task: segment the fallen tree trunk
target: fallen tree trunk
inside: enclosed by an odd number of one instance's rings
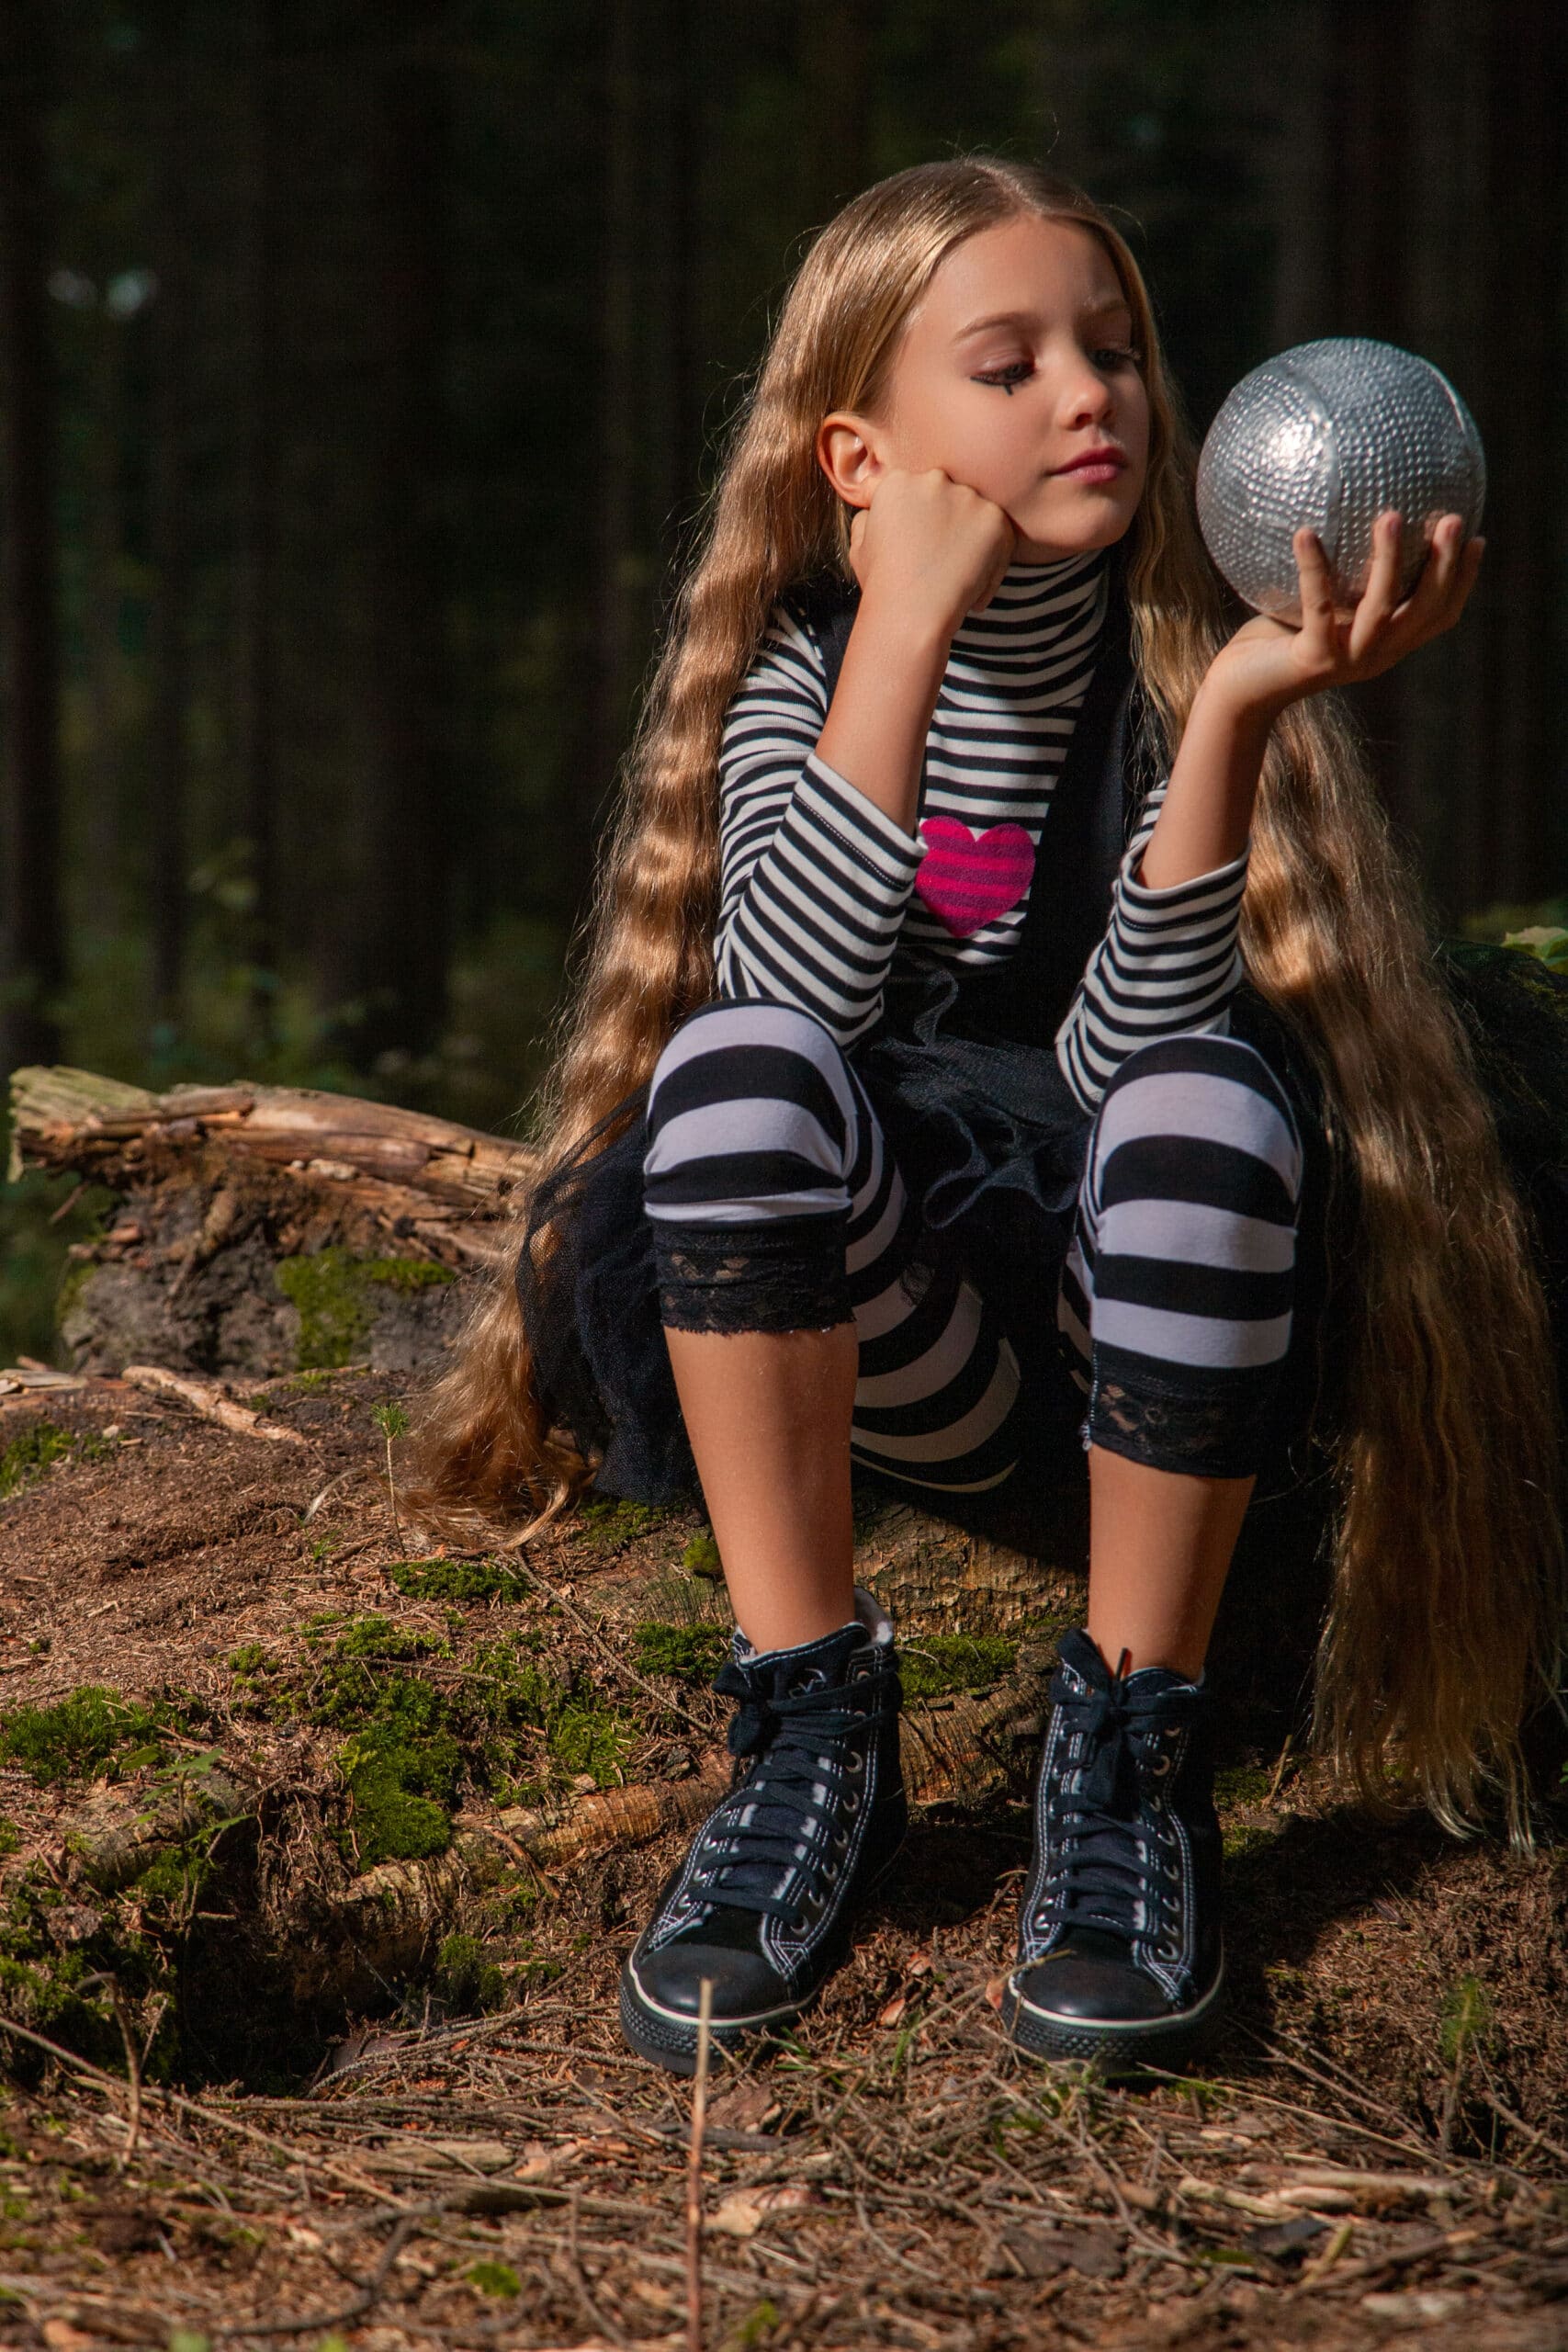
[[[365,1359],[378,1370],[417,1371],[435,1358],[459,1316],[456,1277],[493,1261],[538,1162],[530,1148],[420,1113],[324,1091],[252,1085],[177,1087],[161,1095],[84,1070],[34,1067],[17,1070],[11,1083],[11,1178],[31,1166],[105,1187],[123,1204],[103,1216],[98,1236],[74,1245],[60,1308],[62,1336],[80,1370],[116,1371],[135,1358],[189,1372],[262,1377]]]

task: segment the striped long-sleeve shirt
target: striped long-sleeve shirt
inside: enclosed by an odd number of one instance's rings
[[[725,996],[790,1002],[813,1013],[847,1046],[875,1024],[892,957],[908,946],[971,969],[996,965],[1015,946],[1033,888],[1050,888],[1050,806],[1100,639],[1108,587],[1105,557],[1098,552],[1049,564],[1012,564],[985,611],[965,616],[955,633],[926,741],[919,833],[913,837],[817,754],[828,707],[825,667],[813,633],[784,602],[775,607],[757,655],[726,712],[720,751],[722,899],[716,944],[719,989]],[[1093,1111],[1117,1065],[1141,1043],[1180,1031],[1224,1032],[1241,968],[1237,938],[1248,853],[1207,875],[1160,889],[1142,883],[1138,867],[1169,782],[1162,774],[1146,797],[1115,878],[1107,927],[1055,1039],[1057,1059],[1079,1103]]]

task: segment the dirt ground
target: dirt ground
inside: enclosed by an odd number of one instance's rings
[[[1568,1850],[1547,1831],[1533,1858],[1348,1808],[1284,1737],[1291,1715],[1237,1707],[1223,1780],[1233,2003],[1224,2045],[1193,2077],[1112,2089],[1016,2054],[992,2007],[1028,1851],[1029,1772],[1052,1632],[1076,1617],[1077,1578],[867,1498],[860,1571],[894,1607],[912,1690],[905,1754],[921,1793],[907,1858],[845,1966],[795,2037],[750,2065],[716,2061],[700,2155],[699,2332],[689,2330],[691,2089],[636,2060],[615,2026],[616,1969],[721,1772],[721,1707],[705,1688],[728,1622],[701,1520],[601,1506],[508,1560],[431,1556],[394,1520],[385,1473],[400,1417],[390,1376],[305,1374],[233,1392],[304,1442],[235,1435],[115,1380],[0,1403],[0,2342],[73,2352],[100,2346],[508,2346],[908,2347],[1416,2346],[1525,2352],[1568,2345]]]

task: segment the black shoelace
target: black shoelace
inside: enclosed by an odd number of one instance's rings
[[[883,1673],[845,1690],[826,1683],[770,1695],[746,1668],[730,1664],[721,1669],[712,1687],[741,1701],[728,1736],[733,1755],[759,1759],[708,1818],[689,1889],[701,1903],[781,1917],[794,1933],[803,1933],[821,1916],[852,1841],[852,1824],[863,1803],[867,1747],[898,1704],[896,1678]]]
[[[1170,1719],[1128,1703],[1125,1678],[1120,1674],[1081,1694],[1058,1681],[1051,1696],[1063,1713],[1050,1807],[1056,1833],[1034,1924],[1040,1934],[1077,1928],[1109,1934],[1129,1944],[1145,1940],[1162,1959],[1176,1959],[1179,1951],[1166,1931],[1166,1913],[1182,1875],[1178,1838],[1163,1806],[1151,1800],[1146,1784],[1168,1775],[1173,1759],[1161,1736]]]

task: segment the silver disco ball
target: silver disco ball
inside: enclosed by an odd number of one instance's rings
[[[1329,566],[1337,605],[1353,606],[1366,586],[1376,515],[1392,507],[1404,516],[1400,594],[1409,594],[1425,562],[1431,527],[1443,513],[1461,513],[1468,538],[1479,526],[1485,491],[1484,454],[1474,421],[1454,387],[1432,364],[1397,346],[1366,337],[1320,339],[1291,348],[1249,373],[1232,390],[1205,437],[1196,478],[1197,508],[1203,537],[1220,571],[1247,605],[1292,622],[1300,620],[1299,582],[1291,537],[1303,524],[1317,532]]]

